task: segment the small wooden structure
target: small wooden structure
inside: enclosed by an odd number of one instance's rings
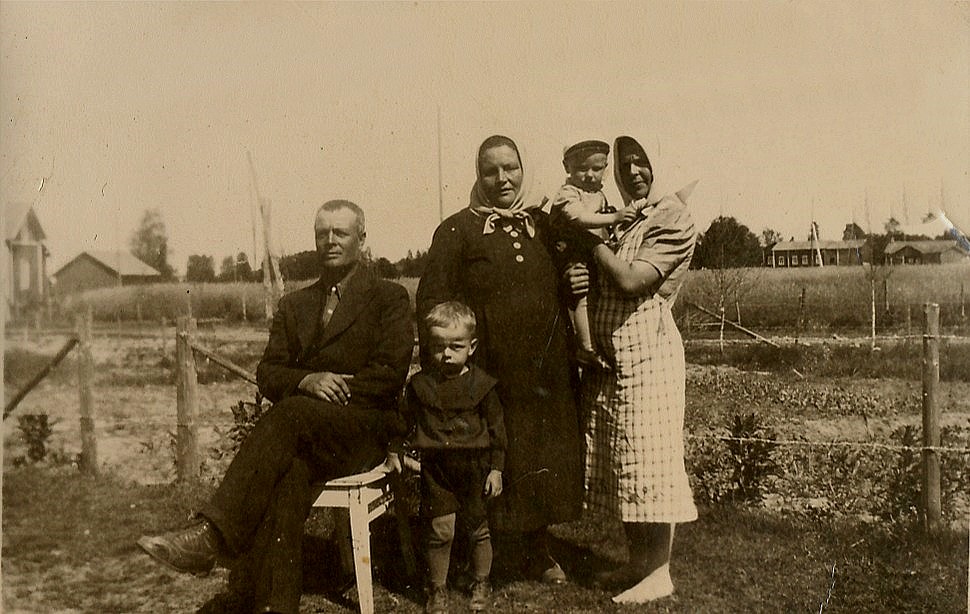
[[[6,203],[4,212],[6,225],[4,230],[7,260],[4,275],[6,280],[4,290],[6,301],[5,309],[8,317],[19,317],[29,307],[43,303],[48,297],[49,283],[47,271],[47,262],[49,254],[46,244],[46,236],[32,205],[28,202]]]
[[[54,273],[57,294],[62,296],[96,288],[139,284],[154,283],[162,280],[162,274],[130,253],[122,251],[87,250],[82,252]]]
[[[893,265],[912,264],[944,264],[958,262],[970,263],[970,255],[959,247],[958,242],[954,240],[916,240],[914,241],[896,241],[890,242],[885,249],[886,262]]]

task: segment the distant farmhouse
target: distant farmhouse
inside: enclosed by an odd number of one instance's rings
[[[5,240],[7,251],[4,294],[6,299],[6,308],[8,316],[17,316],[23,313],[25,308],[44,302],[48,296],[49,284],[47,273],[47,262],[49,254],[46,244],[46,236],[34,211],[32,204],[27,202],[6,203],[5,210],[6,215]]]
[[[847,266],[869,264],[869,256],[865,247],[867,241],[863,239],[852,239],[850,240],[829,240],[783,241],[776,244],[771,248],[771,266],[775,268],[782,268],[820,266]]]
[[[54,273],[57,294],[62,296],[95,288],[161,282],[162,274],[127,251],[105,251],[89,250],[81,253]]]
[[[955,240],[908,240],[904,241],[891,241],[884,251],[887,264],[895,265],[910,264],[945,264],[955,262],[970,262],[970,255],[963,251]]]

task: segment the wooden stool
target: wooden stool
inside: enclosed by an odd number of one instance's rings
[[[370,523],[388,511],[394,500],[394,493],[402,482],[400,474],[385,472],[382,466],[370,471],[331,480],[325,483],[322,491],[311,506],[319,508],[342,508],[348,510],[349,516],[351,549],[361,614],[373,614],[374,610],[370,539]],[[416,573],[416,563],[411,544],[410,528],[406,511],[400,504],[394,507],[400,541],[407,574],[413,578]],[[346,554],[346,544],[341,542],[341,552]]]

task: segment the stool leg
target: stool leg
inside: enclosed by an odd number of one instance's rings
[[[351,502],[350,513],[350,525],[354,556],[354,562],[358,596],[361,614],[373,614],[374,610],[370,542],[368,508],[359,500]]]
[[[350,533],[349,505],[344,508],[329,508],[331,512],[334,523],[334,538],[337,543],[340,557],[341,569],[344,574],[353,574],[355,571],[354,554],[352,540]]]

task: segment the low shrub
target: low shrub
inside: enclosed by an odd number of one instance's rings
[[[26,447],[26,455],[19,455],[13,458],[14,466],[23,466],[31,464],[45,464],[50,467],[78,466],[80,454],[71,454],[64,450],[63,446],[56,448],[51,447],[51,440],[54,433],[53,428],[57,421],[51,421],[47,414],[26,414],[18,416],[18,426],[22,440]]]
[[[776,438],[774,432],[765,426],[757,413],[735,414],[728,428],[711,430],[695,437],[688,438],[687,455],[695,490],[701,501],[713,503],[726,502],[759,502],[762,498],[766,481],[777,471],[774,456],[776,445],[770,441]]]
[[[203,476],[211,480],[218,480],[222,475],[225,468],[235,455],[262,415],[271,408],[271,404],[256,393],[253,401],[246,401],[242,400],[230,407],[233,418],[233,424],[225,432],[217,426],[214,427],[217,437],[215,445],[209,449],[209,454],[201,469]]]
[[[21,433],[21,437],[26,445],[26,460],[32,462],[40,462],[46,459],[50,439],[53,434],[52,424],[47,414],[25,414],[18,417],[18,427]]]
[[[764,503],[782,511],[822,518],[852,517],[886,522],[889,526],[903,528],[923,521],[922,496],[922,459],[918,429],[910,424],[896,429],[884,443],[901,449],[860,445],[826,445],[799,437],[806,445],[791,444],[785,445],[762,441],[741,441],[718,439],[722,437],[774,440],[773,431],[755,414],[735,415],[730,428],[702,429],[687,438],[686,460],[696,500],[700,503]],[[967,463],[967,453],[947,452],[941,454],[941,505],[944,523],[960,523],[968,511],[970,487],[970,468]],[[967,448],[970,443],[970,428],[950,426],[941,430],[941,442],[944,447]]]

